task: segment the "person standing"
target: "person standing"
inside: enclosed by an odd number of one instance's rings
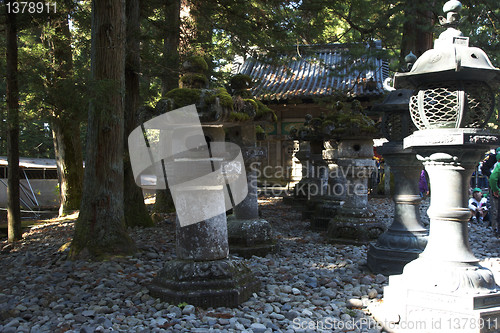
[[[425,169],[422,169],[419,181],[419,189],[420,195],[424,200],[425,198],[425,197],[429,195],[429,190],[426,172]]]
[[[500,161],[500,147],[496,149],[496,159],[497,163],[495,164],[494,168],[489,177],[490,195],[490,217],[492,228],[496,231],[497,236],[500,234],[498,229],[500,225],[499,221],[500,215],[498,210],[499,208],[499,190],[500,168],[500,163],[497,162]]]

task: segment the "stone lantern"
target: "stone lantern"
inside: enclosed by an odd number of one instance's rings
[[[224,126],[235,126],[240,123],[240,119],[249,120],[255,115],[255,109],[247,108],[240,111],[233,110],[233,100],[225,89],[202,89],[207,81],[202,78],[207,65],[201,57],[193,57],[184,64],[187,74],[181,80],[182,88],[172,90],[166,94],[166,99],[158,101],[156,108],[160,115],[146,122],[133,132],[135,139],[129,145],[131,149],[131,160],[140,166],[134,173],[136,181],[141,178],[137,170],[145,171],[149,176],[154,168],[158,188],[168,182],[176,206],[176,258],[166,262],[148,287],[152,295],[172,304],[187,303],[202,307],[235,307],[245,301],[260,288],[260,283],[244,263],[229,256],[229,246],[226,210],[237,204],[257,206],[256,196],[248,196],[247,181],[241,149],[236,145],[225,141]],[[146,133],[157,133],[159,139],[145,144],[142,127]]]
[[[408,106],[413,91],[408,89],[399,89],[390,92],[382,104],[376,105],[373,110],[383,112],[381,129],[383,136],[389,140],[378,151],[384,158],[385,162],[389,165],[394,176],[395,191],[393,198],[395,205],[395,212],[394,219],[388,230],[380,236],[375,244],[371,244],[368,253],[367,265],[372,272],[386,274],[400,274],[407,263],[417,258],[426,246],[428,231],[423,226],[420,220],[419,209],[421,198],[419,194],[418,181],[423,164],[417,160],[415,152],[410,149],[403,149],[403,138],[411,134],[416,129],[411,121]]]
[[[326,238],[332,243],[365,244],[376,239],[385,231],[386,227],[376,219],[374,214],[368,206],[368,180],[375,167],[375,163],[373,159],[373,139],[377,131],[372,120],[362,113],[360,101],[352,101],[350,110],[341,108],[334,116],[335,131],[334,136],[338,144],[335,159],[338,166],[337,173],[340,182],[337,191],[334,187],[331,191],[342,195],[344,203],[337,211],[337,215],[329,220]]]
[[[298,204],[302,206],[302,219],[310,219],[315,211],[316,205],[323,200],[323,197],[327,194],[328,172],[328,166],[323,157],[324,143],[325,139],[329,138],[332,131],[335,127],[332,121],[325,119],[324,115],[314,119],[310,114],[306,115],[304,124],[298,128],[293,128],[290,132],[290,139],[301,141],[300,148],[296,155],[302,165],[302,178],[296,185],[294,189],[294,205]]]
[[[447,18],[440,18],[440,22],[446,29],[435,42],[434,48],[425,52],[415,63],[410,72],[395,75],[395,87],[416,89],[410,100],[410,109],[412,120],[419,130],[404,139],[404,147],[413,149],[423,163],[429,175],[432,192],[429,211],[430,228],[427,246],[417,259],[406,265],[401,275],[394,275],[389,278],[389,285],[385,288],[383,306],[371,309],[378,319],[397,318],[391,327],[394,331],[405,331],[410,327],[415,330],[415,323],[419,324],[419,332],[451,331],[456,332],[498,332],[500,328],[500,291],[490,270],[480,265],[471,250],[468,237],[468,222],[470,213],[467,207],[469,180],[484,151],[500,144],[500,135],[482,129],[494,106],[493,86],[500,80],[499,70],[493,67],[485,53],[479,48],[469,47],[468,40],[458,29],[459,15],[462,5],[457,1],[448,1],[443,8]]]

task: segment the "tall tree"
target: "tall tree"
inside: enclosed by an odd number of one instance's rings
[[[91,57],[92,77],[95,82],[94,97],[90,104],[87,134],[87,146],[84,185],[79,218],[76,223],[70,254],[71,258],[88,257],[99,259],[112,255],[126,255],[135,252],[135,245],[127,233],[125,224],[123,186],[124,182],[123,165],[125,66],[125,49],[126,37],[125,0],[93,0],[92,5],[92,52]]]
[[[165,0],[165,22],[163,60],[162,87],[162,95],[165,95],[169,91],[178,87],[179,73],[179,54],[180,32],[180,20],[181,0]]]
[[[180,33],[180,22],[181,0],[165,0],[164,7],[165,14],[164,17],[164,29],[163,34],[164,38],[163,47],[163,63],[161,77],[161,85],[162,97],[172,89],[178,88],[179,84],[179,61],[180,57],[179,53]],[[174,211],[174,205],[172,196],[167,184],[167,190],[157,190],[155,204],[154,208],[155,212],[169,212]]]
[[[140,35],[140,19],[139,0],[126,0],[126,50],[125,73],[125,132],[124,142],[125,146],[124,157],[124,191],[125,221],[127,226],[152,226],[153,222],[147,210],[144,200],[142,190],[135,182],[130,162],[128,150],[128,136],[138,124],[137,115],[137,109],[140,101],[139,90],[140,56],[140,43],[139,39]]]
[[[7,116],[8,126],[7,140],[8,162],[8,186],[7,190],[8,202],[8,241],[13,242],[22,238],[20,209],[19,170],[19,102],[18,75],[18,63],[17,24],[16,15],[13,11],[9,11],[10,6],[6,6],[6,79]],[[11,4],[15,1],[8,0],[5,4]]]
[[[433,31],[435,14],[432,11],[435,5],[435,0],[429,0],[417,2],[409,0],[406,3],[404,14],[405,18],[403,26],[403,32],[401,44],[400,61],[404,65],[404,57],[412,51],[417,57],[421,56],[424,52],[433,47]]]
[[[58,11],[51,17],[50,24],[54,33],[48,38],[53,52],[53,68],[52,79],[48,83],[49,95],[52,102],[51,124],[60,186],[60,202],[59,215],[62,216],[79,209],[80,205],[83,182],[83,164],[82,147],[80,139],[80,124],[81,114],[73,107],[75,100],[71,98],[76,93],[73,81],[73,63],[72,58],[71,35],[69,25],[69,17],[72,5],[72,1],[59,1]]]

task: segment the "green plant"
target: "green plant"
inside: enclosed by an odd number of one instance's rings
[[[257,125],[255,128],[256,133],[259,134],[265,134],[265,130],[261,127],[263,126]]]

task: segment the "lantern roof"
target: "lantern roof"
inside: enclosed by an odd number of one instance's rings
[[[397,88],[414,89],[423,84],[434,82],[443,81],[470,80],[481,81],[491,84],[500,82],[500,70],[494,67],[486,54],[482,49],[469,46],[469,38],[464,36],[458,28],[460,17],[459,12],[462,7],[460,1],[453,0],[447,2],[443,7],[446,17],[440,17],[440,24],[447,28],[434,43],[434,48],[427,51],[418,58],[409,72],[405,73],[396,73],[393,87]]]
[[[392,91],[387,95],[382,103],[374,105],[372,108],[372,111],[380,112],[393,111],[408,111],[409,100],[413,93],[413,90],[409,89],[398,89]]]

